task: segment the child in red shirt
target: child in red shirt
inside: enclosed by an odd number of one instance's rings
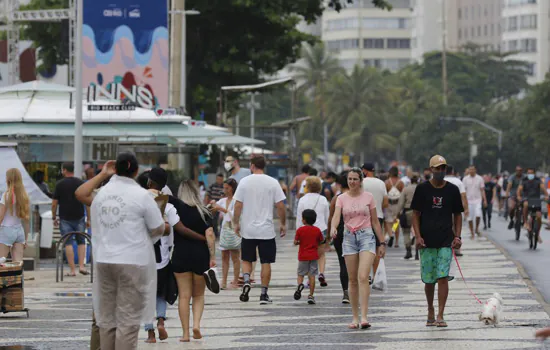
[[[316,276],[318,275],[318,261],[319,257],[318,250],[319,245],[325,240],[320,229],[314,226],[317,216],[315,210],[308,209],[303,211],[302,216],[302,221],[305,226],[300,227],[296,232],[294,244],[299,246],[298,260],[299,260],[297,272],[298,276],[297,278],[298,286],[294,296],[294,300],[299,300],[304,287],[303,281],[305,275],[308,275],[310,288],[310,293],[308,297],[308,304],[312,305],[316,303],[313,295],[314,293]]]

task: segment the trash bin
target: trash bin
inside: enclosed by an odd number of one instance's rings
[[[41,223],[40,246],[42,248],[46,248],[50,249],[52,247],[54,226],[53,224],[52,213],[51,211],[45,211],[41,216]]]

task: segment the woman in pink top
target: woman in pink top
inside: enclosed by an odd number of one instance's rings
[[[354,168],[349,171],[348,176],[349,191],[339,196],[337,200],[334,215],[331,222],[331,234],[334,239],[337,234],[337,228],[342,213],[344,220],[344,234],[342,248],[349,277],[349,293],[352,307],[353,321],[348,327],[352,329],[367,329],[371,327],[367,319],[368,304],[370,293],[369,276],[376,254],[383,258],[385,254],[385,242],[377,215],[375,202],[372,195],[362,190],[362,171],[358,168]],[[376,248],[375,232],[381,243],[380,247]],[[361,311],[361,318],[359,321],[359,307]]]

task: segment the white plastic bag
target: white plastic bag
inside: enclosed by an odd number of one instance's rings
[[[387,292],[388,290],[386,271],[384,259],[380,259],[380,262],[373,281],[372,288],[383,292]]]

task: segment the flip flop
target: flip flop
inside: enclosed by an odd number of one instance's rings
[[[436,321],[435,323],[437,327],[442,328],[448,327],[448,326],[445,320],[438,320],[440,321]]]
[[[85,270],[79,270],[79,273],[83,275],[89,275],[90,273],[89,271]]]
[[[361,329],[367,329],[371,328],[371,324],[367,322],[364,322],[360,324]]]
[[[76,277],[76,274],[67,273],[63,276],[68,277]]]
[[[434,319],[430,320],[429,318],[426,323],[426,326],[429,327],[433,327],[437,325],[436,322],[436,320]]]
[[[348,325],[348,328],[351,329],[360,329],[361,325],[360,327],[360,324],[352,323]]]

